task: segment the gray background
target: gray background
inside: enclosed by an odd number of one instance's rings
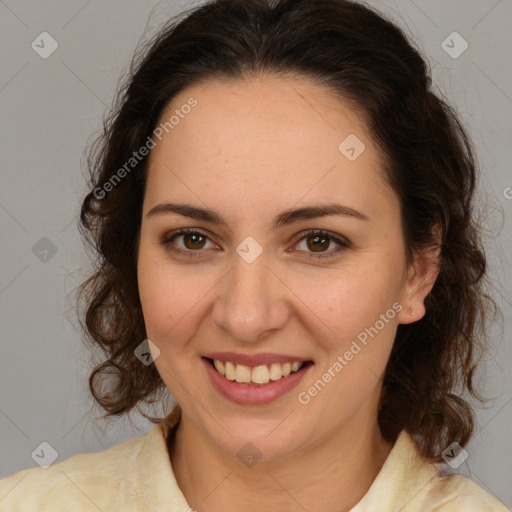
[[[121,73],[125,71],[141,35],[150,33],[167,16],[173,15],[196,3],[185,0],[169,2],[133,0],[102,1],[96,0],[50,1],[0,0],[1,68],[0,75],[1,143],[1,171],[0,214],[1,236],[0,305],[1,354],[0,363],[0,478],[36,464],[30,454],[44,441],[50,443],[61,460],[78,453],[102,450],[148,431],[152,424],[138,417],[117,422],[107,432],[105,422],[96,421],[87,386],[91,355],[82,343],[75,314],[73,290],[88,273],[88,263],[76,227],[76,217],[86,188],[80,164],[89,137],[100,128],[103,114],[107,111]],[[512,440],[510,435],[512,414],[511,347],[512,320],[510,264],[512,201],[512,177],[510,172],[512,93],[510,86],[512,0],[390,0],[370,2],[401,25],[430,60],[434,80],[442,94],[457,106],[475,142],[482,169],[481,193],[491,206],[489,221],[492,228],[487,244],[491,274],[496,281],[505,322],[492,331],[494,344],[487,358],[486,394],[494,399],[478,415],[477,434],[467,449],[470,457],[459,469],[508,505],[512,505]],[[30,46],[41,32],[48,31],[60,46],[51,56],[43,60]],[[468,49],[456,59],[447,54],[441,43],[455,30],[468,42]],[[461,49],[461,40],[446,40],[454,53]]]

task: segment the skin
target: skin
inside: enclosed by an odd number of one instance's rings
[[[161,117],[165,120],[192,96],[199,104],[151,150],[137,264],[140,294],[148,337],[162,351],[154,362],[163,380],[183,409],[182,419],[169,450],[177,482],[189,504],[199,511],[346,511],[365,495],[393,446],[379,432],[377,415],[382,379],[398,325],[417,321],[425,314],[424,301],[437,276],[437,259],[428,253],[416,254],[413,264],[407,264],[401,226],[399,198],[384,179],[382,158],[361,116],[346,101],[305,78],[262,75],[248,79],[214,81],[189,87],[173,99]],[[270,404],[244,405],[229,401],[214,389],[199,357],[211,351],[232,351],[252,354],[267,352],[294,355],[315,364],[297,388]],[[397,301],[403,308],[308,404],[299,403],[297,394],[308,389],[343,354],[361,331],[371,326]],[[368,221],[337,214],[300,220],[273,230],[272,218],[284,210],[325,203],[339,203],[364,213]],[[171,202],[212,209],[226,220],[227,227],[173,213],[147,215],[156,205]],[[347,249],[328,238],[322,249],[333,257],[315,258],[315,246],[303,233],[308,229],[323,230],[351,243]],[[337,148],[350,133],[365,143],[365,151],[352,163]],[[254,262],[248,263],[235,252],[238,245],[250,235],[264,250]],[[236,453],[249,441],[261,452],[261,460],[249,468],[239,460]],[[186,227],[199,229],[210,238],[198,243],[183,235],[164,245],[163,237]],[[173,253],[171,247],[194,253],[192,257]]]

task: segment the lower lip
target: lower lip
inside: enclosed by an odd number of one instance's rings
[[[216,371],[212,365],[209,359],[201,358],[206,367],[207,372],[214,386],[223,396],[236,403],[251,405],[265,404],[276,400],[295,388],[311,367],[313,363],[306,363],[300,370],[278,380],[272,381],[264,385],[251,385],[239,383],[230,380]]]

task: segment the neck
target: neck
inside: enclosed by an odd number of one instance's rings
[[[174,435],[170,437],[168,449],[177,483],[190,506],[200,512],[218,511],[231,512],[258,512],[263,509],[269,512],[293,511],[324,512],[338,512],[349,511],[366,493],[380,470],[392,447],[382,436],[376,423],[358,421],[334,433],[327,440],[310,445],[292,454],[275,460],[259,461],[249,466],[244,465],[238,458],[230,456],[221,451],[196,426],[186,414],[182,413],[182,418]]]

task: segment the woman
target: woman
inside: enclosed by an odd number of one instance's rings
[[[482,341],[488,304],[482,299],[486,262],[472,211],[476,174],[470,143],[454,112],[432,93],[425,63],[397,27],[365,6],[345,0],[216,0],[197,9],[159,33],[136,63],[91,161],[91,191],[82,204],[81,227],[98,254],[98,270],[81,288],[87,304],[85,326],[90,339],[103,348],[107,359],[90,374],[91,392],[109,416],[118,416],[171,394],[179,405],[144,436],[97,454],[78,455],[48,468],[23,471],[0,483],[3,510],[27,510],[310,511],[505,511],[505,507],[471,481],[446,470],[460,466],[473,431],[473,412],[461,394],[473,393],[472,378]]]

